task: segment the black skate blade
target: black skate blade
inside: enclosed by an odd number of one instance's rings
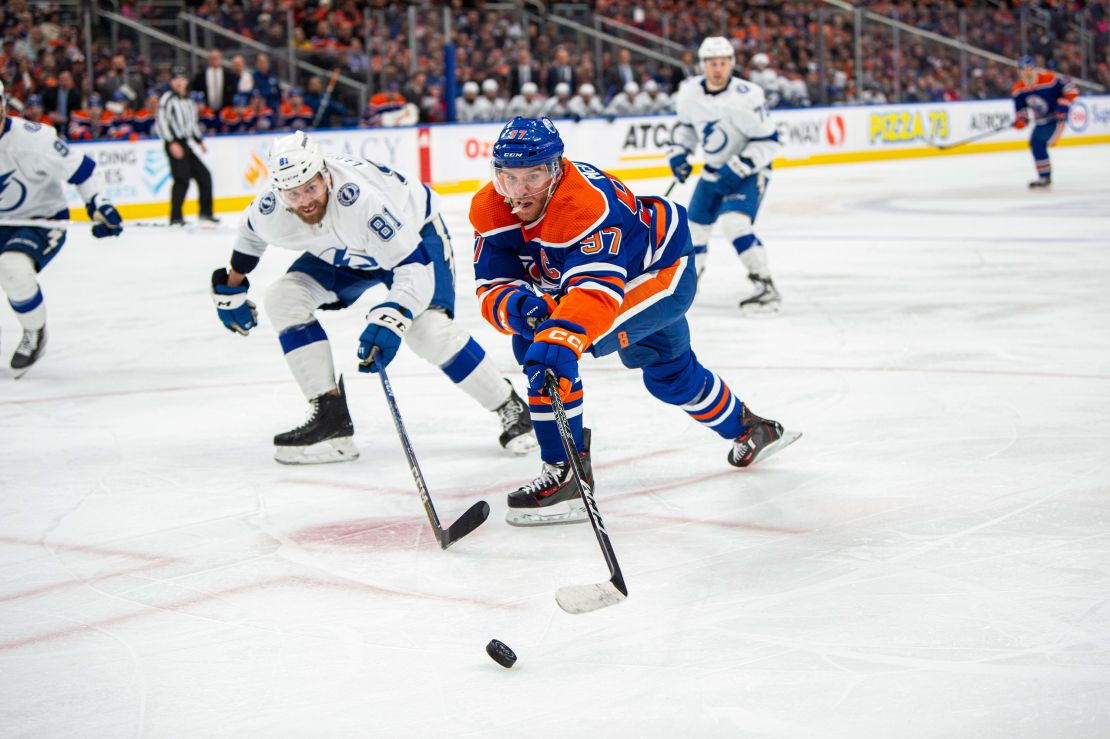
[[[779,439],[765,447],[759,453],[748,466],[751,466],[758,462],[766,459],[781,451],[801,438],[802,432],[784,431],[782,435]]]
[[[600,583],[564,586],[558,590],[555,597],[558,604],[565,612],[576,615],[590,612],[614,605],[624,601],[627,597],[627,591],[622,582],[619,587],[612,580]]]
[[[466,511],[460,518],[450,525],[444,534],[439,537],[441,548],[445,550],[458,540],[466,536],[485,522],[490,514],[490,507],[486,501],[479,501]]]

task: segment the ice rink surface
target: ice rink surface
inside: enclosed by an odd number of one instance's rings
[[[758,226],[786,304],[777,319],[742,320],[735,306],[747,283],[729,244],[718,237],[691,318],[696,352],[758,412],[806,434],[800,442],[764,464],[740,472],[725,463],[728,444],[647,395],[637,376],[612,359],[583,362],[598,498],[631,592],[626,602],[593,614],[568,616],[553,601],[556,588],[608,577],[588,524],[525,530],[504,524],[505,493],[537,474],[538,458],[511,458],[497,447],[497,421],[405,349],[390,368],[394,389],[441,517],[449,522],[480,498],[494,508],[489,522],[444,553],[432,537],[376,378],[355,372],[357,336],[376,290],[352,310],[322,316],[348,389],[362,459],[348,464],[291,469],[272,462],[271,436],[302,422],[305,407],[266,317],[247,339],[225,332],[208,297],[209,275],[228,257],[233,232],[128,231],[119,240],[95,242],[80,225],[41,279],[49,310],[49,353],[23,380],[0,379],[0,737],[610,736],[615,737],[1107,737],[1110,726],[1110,146],[1054,149],[1056,185],[1050,193],[1025,189],[1034,169],[1026,152],[781,170],[770,186]],[[521,389],[507,341],[480,321],[473,292],[466,195],[444,198],[458,262],[459,317]],[[272,249],[252,278],[256,302],[294,254]],[[518,665],[505,671],[483,653],[493,636],[517,650]],[[11,311],[1,310],[3,371],[20,335]],[[668,182],[632,181],[635,193],[661,192]]]

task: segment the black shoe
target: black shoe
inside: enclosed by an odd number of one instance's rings
[[[499,439],[501,446],[516,454],[525,454],[535,449],[538,445],[534,432],[527,403],[522,400],[515,390],[511,390],[510,397],[494,412],[498,414],[502,429]]]
[[[24,330],[21,341],[12,357],[10,365],[17,379],[27,372],[30,368],[44,354],[47,341],[47,335],[45,327],[37,330]]]
[[[741,422],[747,429],[733,443],[733,447],[730,451],[728,458],[729,463],[737,467],[746,467],[754,463],[766,450],[783,437],[784,430],[781,424],[776,421],[761,418],[751,413],[747,406],[743,404],[742,409]]]
[[[1052,183],[1051,180],[1051,175],[1047,176],[1041,176],[1036,180],[1029,182],[1029,188],[1033,189],[1050,187]]]
[[[211,214],[201,214],[197,217],[199,221],[214,224],[218,224],[221,222],[220,219]]]
[[[749,273],[749,279],[754,287],[754,292],[739,302],[739,307],[742,313],[748,314],[767,313],[778,313],[781,308],[781,298],[770,277],[760,277]]]
[[[569,462],[554,464],[545,462],[538,477],[528,484],[508,494],[507,500],[509,509],[505,520],[512,525],[525,526],[571,523],[587,520],[587,513],[577,485],[574,480]],[[593,486],[592,466],[590,456],[591,431],[583,428],[583,449],[580,454],[587,485]]]
[[[183,218],[171,218],[169,224],[172,227],[183,227],[187,224]]]
[[[340,376],[337,395],[323,394],[311,400],[308,418],[301,426],[275,436],[273,441],[276,448],[275,459],[283,464],[313,464],[354,460],[358,458],[358,451],[353,442],[353,424],[347,407],[344,383]]]

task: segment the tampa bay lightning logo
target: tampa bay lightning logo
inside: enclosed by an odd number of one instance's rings
[[[344,206],[349,206],[355,203],[360,195],[360,191],[357,185],[353,183],[345,183],[339,188],[337,198],[340,204]]]
[[[0,175],[0,214],[14,211],[24,204],[27,194],[27,187],[18,179],[14,177],[15,169]]]
[[[727,133],[717,126],[720,121],[714,120],[705,124],[702,133],[702,145],[705,154],[712,154],[722,151],[728,144],[728,137]]]
[[[268,215],[273,212],[276,206],[276,198],[273,192],[269,191],[262,196],[259,202],[259,210],[262,215]]]

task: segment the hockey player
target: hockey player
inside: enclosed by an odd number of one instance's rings
[[[476,232],[474,265],[482,315],[500,332],[512,335],[513,349],[528,381],[530,406],[543,462],[540,475],[508,496],[508,522],[519,526],[586,520],[584,511],[544,388],[546,370],[554,371],[574,439],[592,484],[589,432],[582,427],[583,393],[578,364],[585,352],[598,356],[617,353],[625,367],[641,370],[644,384],[655,398],[683,409],[691,418],[732,442],[728,462],[743,468],[794,440],[796,435],[785,436],[781,424],[755,416],[716,374],[700,365],[691,348],[686,313],[694,297],[696,279],[685,209],[660,197],[637,197],[619,180],[588,164],[568,161],[558,132],[550,119],[515,119],[505,126],[493,148],[491,180],[473,199],[469,215]]]
[[[746,268],[755,291],[740,301],[740,310],[746,314],[779,312],[781,300],[771,278],[763,245],[753,231],[753,225],[768,181],[772,160],[780,145],[777,131],[770,117],[761,88],[747,81],[731,77],[735,59],[732,44],[723,37],[708,37],[699,47],[699,58],[703,74],[684,81],[675,96],[678,125],[674,131],[669,161],[672,172],[679,182],[684,182],[693,171],[688,159],[700,143],[706,160],[689,207],[690,227],[699,277],[704,268],[709,240],[714,223],[719,222]]]
[[[526,82],[521,85],[520,94],[513,96],[507,105],[506,116],[510,118],[517,117],[536,118],[541,116],[546,102],[543,96],[539,94],[538,86],[532,82]]]
[[[648,113],[647,100],[641,94],[639,85],[633,81],[628,81],[623,87],[622,91],[614,96],[605,108],[606,115],[611,116],[639,115]]]
[[[644,84],[640,95],[641,105],[648,114],[668,113],[673,112],[673,103],[670,97],[666,93],[661,91],[657,82],[653,79],[647,79]]]
[[[498,375],[481,346],[453,322],[454,296],[453,256],[448,233],[439,212],[438,199],[425,185],[383,165],[344,156],[323,156],[300,130],[275,142],[269,163],[271,189],[258,195],[243,213],[229,268],[214,271],[211,288],[219,317],[228,329],[246,336],[256,323],[255,305],[247,299],[248,275],[269,245],[305,251],[268,290],[264,301],[289,367],[309,403],[310,412],[306,423],[274,438],[276,460],[289,465],[347,461],[358,458],[341,378],[337,384],[328,337],[316,317],[316,310],[348,308],[369,288],[383,283],[389,291],[370,311],[358,344],[359,371],[373,371],[372,354],[385,366],[394,358],[402,341],[488,410],[497,413],[501,426],[500,444],[517,454],[536,448],[528,409],[509,382]]]
[[[1045,188],[1051,186],[1051,167],[1048,148],[1056,144],[1064,130],[1071,105],[1078,96],[1078,90],[1070,80],[1051,71],[1038,69],[1032,56],[1024,56],[1021,61],[1021,76],[1012,89],[1015,109],[1014,127],[1021,130],[1032,121],[1033,126],[1030,142],[1038,177],[1029,183],[1029,188]]]
[[[456,121],[461,122],[473,122],[482,120],[483,109],[488,106],[484,98],[480,98],[480,88],[477,82],[467,80],[462,87],[462,95],[456,98]]]
[[[87,211],[94,222],[92,233],[95,238],[118,236],[122,231],[122,220],[117,210],[101,192],[101,178],[92,159],[69,147],[52,127],[7,117],[3,83],[0,81],[0,211],[6,219],[67,219],[69,214],[61,182],[73,184],[86,204]],[[66,238],[66,228],[44,228],[0,225],[0,284],[23,329],[22,338],[11,359],[10,365],[16,378],[21,377],[44,353],[47,338],[45,303],[36,276],[58,253]]]
[[[601,100],[597,96],[595,86],[589,83],[584,83],[579,87],[578,92],[567,104],[571,115],[577,118],[583,118],[602,115],[604,111]]]
[[[504,121],[507,104],[507,100],[499,95],[500,87],[498,81],[492,78],[488,78],[483,81],[481,86],[482,98],[486,103],[485,108],[479,120],[486,121]]]
[[[753,55],[751,60],[752,68],[749,79],[763,90],[769,108],[777,108],[782,96],[782,79],[775,69],[770,67],[770,60],[767,54],[761,52]]]
[[[560,82],[554,86],[554,95],[545,101],[544,111],[545,116],[549,118],[562,118],[569,117],[573,115],[570,104],[571,100],[570,94],[571,90],[570,85],[564,82]]]

